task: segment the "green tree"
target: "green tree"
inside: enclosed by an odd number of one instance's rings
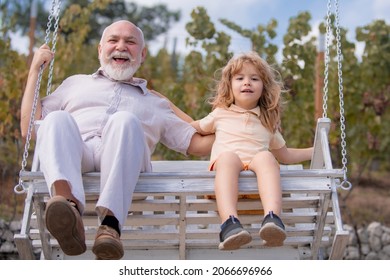
[[[32,0],[12,0],[10,1],[2,1],[0,4],[1,18],[2,24],[0,24],[0,27],[3,26],[3,35],[5,32],[15,32],[17,31],[21,33],[21,35],[25,35],[29,32],[30,20],[30,15]],[[44,5],[48,1],[41,0],[36,1],[37,5],[37,11],[36,30],[38,37],[44,37],[45,33],[48,15],[49,14]]]
[[[11,49],[9,38],[4,40],[0,38],[0,122],[0,147],[1,151],[0,160],[0,170],[4,176],[4,174],[16,174],[16,170],[18,166],[19,159],[18,155],[21,155],[20,148],[21,144],[21,137],[19,129],[19,118],[21,93],[23,92],[24,83],[27,72],[26,58]]]
[[[180,11],[170,11],[165,4],[157,4],[150,7],[141,6],[136,3],[123,0],[62,0],[61,10],[73,9],[72,6],[76,5],[80,10],[92,5],[106,7],[103,9],[96,9],[91,11],[87,22],[90,28],[85,40],[85,44],[94,44],[99,40],[105,26],[117,20],[124,19],[128,19],[137,25],[143,30],[146,41],[151,41],[161,34],[167,32],[173,23],[179,21],[181,16]],[[2,6],[14,16],[7,18],[13,26],[12,31],[21,31],[22,35],[26,35],[29,30],[32,0],[21,0],[17,1],[6,1]],[[38,9],[36,33],[38,37],[44,38],[47,20],[49,13],[47,7],[52,1],[36,0]],[[73,30],[62,30],[63,35],[69,34]],[[76,9],[74,9],[75,17],[80,16]]]
[[[283,38],[284,42],[283,59],[281,66],[281,71],[285,82],[285,86],[289,91],[284,96],[285,103],[282,119],[282,129],[289,146],[298,147],[303,147],[312,145],[315,125],[314,122],[314,91],[315,63],[316,53],[315,38],[307,36],[311,30],[310,19],[312,18],[308,12],[301,12],[295,17],[290,18],[287,32]]]
[[[275,64],[276,60],[275,56],[278,50],[277,46],[270,41],[276,37],[275,29],[277,26],[277,22],[275,19],[271,19],[269,23],[266,25],[259,24],[255,30],[244,29],[233,22],[226,19],[220,19],[220,22],[229,28],[235,31],[244,37],[250,39],[251,43],[252,50],[257,52],[260,56],[267,60],[267,62],[271,64]]]
[[[191,14],[191,21],[186,24],[186,29],[191,37],[186,38],[187,45],[195,48],[185,57],[185,65],[183,77],[184,77],[183,84],[187,94],[189,107],[189,113],[196,119],[203,117],[209,112],[211,108],[207,102],[208,98],[213,94],[214,82],[214,78],[218,78],[218,70],[225,65],[226,61],[233,55],[229,50],[231,37],[223,32],[217,32],[207,13],[206,9],[202,7],[196,7]],[[202,50],[195,49],[200,45]]]
[[[354,134],[350,136],[353,142],[352,149],[354,158],[353,162],[358,165],[358,170],[364,170],[366,164],[370,168],[379,169],[375,165],[381,162],[382,169],[388,169],[390,160],[390,136],[388,132],[390,128],[390,114],[389,110],[390,88],[390,26],[384,20],[376,20],[365,26],[356,29],[356,40],[366,43],[359,69],[359,74],[356,78],[357,89],[355,93],[355,98],[351,105],[355,107],[354,110],[355,114],[353,118],[354,122],[351,124]],[[367,161],[361,161],[362,158],[367,159]],[[358,135],[360,135],[360,139],[358,140]]]

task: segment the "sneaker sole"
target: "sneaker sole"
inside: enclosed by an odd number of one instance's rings
[[[96,239],[92,249],[92,250],[95,255],[97,260],[118,260],[122,258],[124,254],[123,247],[122,245],[117,242],[114,241],[110,238],[101,238],[97,240]]]
[[[79,232],[77,226],[77,218],[72,207],[66,199],[62,197],[53,197],[49,202],[46,209],[46,215],[45,220],[47,229],[58,242],[61,248],[66,255],[80,255],[86,251],[86,246],[85,242],[83,238],[84,232]]]
[[[229,237],[219,244],[219,250],[236,250],[240,248],[242,246],[251,242],[252,238],[248,231],[243,230],[236,234]]]
[[[284,241],[286,238],[286,234],[284,230],[278,226],[272,223],[267,223],[260,229],[259,233],[260,237],[263,241],[263,245],[269,247],[276,247],[283,246]]]

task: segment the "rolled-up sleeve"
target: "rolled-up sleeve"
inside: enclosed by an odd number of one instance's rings
[[[64,99],[64,93],[66,93],[68,80],[64,80],[62,84],[52,93],[51,94],[44,97],[41,102],[42,106],[42,119],[43,119],[51,112],[55,111],[62,110]]]
[[[179,118],[175,114],[172,110],[168,109],[165,117],[164,126],[161,142],[163,144],[169,148],[185,155],[187,155],[187,151],[193,136],[196,132],[196,129],[194,128],[188,123]]]

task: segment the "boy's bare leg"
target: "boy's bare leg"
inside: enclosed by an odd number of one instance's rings
[[[236,154],[230,152],[226,152],[221,154],[215,164],[214,169],[216,170],[215,183],[215,192],[218,210],[222,223],[232,215],[236,217],[238,216],[237,211],[238,187],[238,180],[241,169],[242,170],[243,166],[242,162]]]
[[[257,175],[259,195],[260,195],[265,215],[259,234],[262,239],[265,246],[273,247],[282,246],[284,241],[286,238],[286,234],[284,225],[280,217],[282,205],[282,193],[280,183],[280,171],[279,164],[271,153],[267,151],[257,154],[249,165],[249,169],[254,171]]]
[[[281,214],[282,194],[280,183],[280,169],[279,164],[271,153],[267,151],[265,151],[257,154],[249,165],[249,169],[255,172],[257,177],[259,194],[263,205],[264,213],[268,213],[272,211],[279,216]]]
[[[231,152],[225,152],[218,157],[215,168],[216,172],[215,185],[215,191],[217,203],[217,206],[222,223],[221,228],[219,250],[234,250],[238,249],[242,246],[251,242],[252,238],[249,232],[244,229],[237,217],[238,185],[238,180],[240,172],[243,168],[243,164],[237,155]]]

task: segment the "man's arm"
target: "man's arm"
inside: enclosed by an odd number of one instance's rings
[[[185,121],[189,123],[191,123],[193,120],[189,115],[184,112],[179,108],[165,96],[158,92],[154,90],[151,90],[149,91],[156,95],[162,98],[164,98],[169,101],[170,105],[171,108],[178,117]]]
[[[197,156],[206,156],[210,155],[212,146],[215,139],[215,134],[211,134],[204,136],[200,135],[199,133],[195,133],[192,138],[188,149],[186,153]]]
[[[21,105],[21,124],[20,122],[22,138],[26,138],[27,137],[29,122],[30,124],[30,117],[32,110],[33,103],[35,90],[41,65],[45,67],[49,64],[53,57],[53,53],[47,45],[42,45],[36,52],[32,61],[31,66],[29,72],[28,78]],[[41,103],[38,96],[37,109],[36,107],[35,119],[40,119],[42,114]]]

